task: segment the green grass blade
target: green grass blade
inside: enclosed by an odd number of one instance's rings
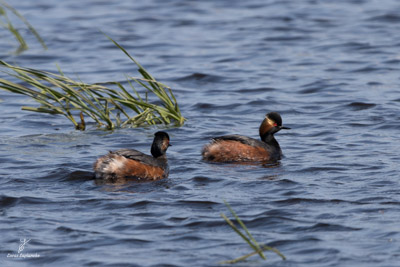
[[[28,28],[35,36],[36,38],[41,44],[44,49],[47,49],[47,47],[44,41],[38,33],[30,23],[14,8],[4,1],[2,0],[0,0],[0,4],[2,5],[13,12]]]
[[[103,32],[102,32],[106,37],[107,38],[112,42],[122,51],[139,67],[139,69],[145,70],[143,66],[130,55],[126,50],[110,37],[108,35]],[[151,77],[153,81],[154,80],[151,76],[151,74],[150,77]]]
[[[234,259],[232,260],[222,261],[218,263],[221,264],[233,264],[246,260],[246,259],[259,253],[259,252],[266,251],[273,251],[277,254],[283,259],[281,260],[286,260],[286,257],[282,254],[276,249],[272,247],[267,246],[263,246],[261,250],[252,252],[250,253]]]
[[[21,109],[35,112],[51,114],[55,115],[56,114],[64,114],[64,112],[60,110],[50,109],[45,108],[41,107],[38,108],[32,107],[23,106]]]
[[[256,251],[257,251],[257,247],[247,238],[247,236],[242,233],[234,224],[230,219],[225,216],[225,214],[221,213],[221,217],[224,218],[224,219],[233,230],[248,243],[250,247],[251,247]]]
[[[232,260],[230,260],[219,262],[219,264],[233,264],[237,263],[241,261],[243,261],[252,256],[256,255],[260,252],[262,252],[262,250],[258,250],[260,251],[255,251],[250,253],[234,259]]]
[[[8,23],[7,26],[8,29],[14,36],[19,43],[20,44],[18,49],[17,52],[18,53],[22,52],[24,50],[28,49],[28,46],[24,39],[16,28],[10,23]]]
[[[259,251],[259,255],[265,260],[266,258],[262,251],[260,246],[249,232],[247,228],[243,222],[240,219],[237,215],[233,210],[229,204],[225,200],[224,202],[225,204],[228,208],[237,221],[244,230],[245,231],[247,235],[253,243],[256,248],[255,250]]]
[[[286,257],[277,249],[276,248],[264,245],[262,245],[263,252],[264,251],[268,251],[266,250],[272,251],[274,252],[282,258],[282,260],[286,260]]]
[[[0,60],[0,66],[1,66],[13,72],[3,72],[29,85],[28,87],[8,81],[4,79],[0,79],[0,88],[15,93],[23,94],[32,98],[39,103],[42,107],[24,107],[24,110],[53,114],[62,114],[73,122],[76,127],[78,123],[75,120],[72,112],[80,111],[83,114],[90,117],[100,125],[106,125],[108,129],[112,129],[116,126],[132,125],[136,127],[146,124],[150,125],[159,124],[171,124],[174,120],[178,125],[182,125],[185,119],[181,114],[175,97],[170,88],[158,82],[135,60],[131,57],[127,51],[110,38],[126,55],[127,55],[136,63],[143,78],[137,78],[127,77],[127,81],[137,97],[132,94],[119,82],[112,82],[89,84],[78,82],[65,76],[58,65],[58,74],[49,72],[15,66]],[[160,106],[149,102],[148,97],[149,93],[155,95],[162,103]],[[144,95],[143,99],[130,81],[134,81],[145,89]],[[136,115],[132,116],[133,111]]]
[[[247,242],[254,251],[254,252],[245,255],[232,260],[224,261],[220,262],[220,264],[233,264],[244,260],[254,255],[259,254],[262,259],[266,260],[266,258],[263,252],[266,251],[272,251],[282,258],[282,260],[286,260],[286,257],[277,249],[273,247],[265,245],[260,246],[255,240],[249,232],[247,228],[237,215],[226,201],[223,201],[242,228],[244,229],[247,236],[240,231],[229,218],[227,218],[222,212],[221,215],[232,229]]]

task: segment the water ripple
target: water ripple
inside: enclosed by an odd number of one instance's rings
[[[121,266],[217,266],[219,261],[232,259],[250,252],[249,248],[221,217],[221,212],[236,222],[223,201],[229,203],[258,242],[277,247],[287,258],[287,262],[267,251],[268,265],[275,266],[397,266],[400,259],[398,240],[399,205],[398,180],[399,145],[398,46],[399,5],[397,1],[354,0],[350,1],[186,1],[91,1],[90,4],[75,0],[65,1],[21,0],[10,3],[33,24],[50,48],[44,52],[34,38],[20,29],[30,48],[20,55],[12,54],[13,40],[0,37],[0,59],[36,69],[57,71],[56,61],[68,76],[87,82],[119,81],[127,85],[125,75],[138,76],[135,65],[97,30],[102,30],[122,45],[157,79],[171,87],[187,120],[182,128],[158,125],[142,128],[102,131],[89,120],[87,132],[76,131],[65,118],[20,110],[22,106],[38,106],[22,96],[0,91],[0,163],[1,189],[0,198],[2,247],[0,254],[16,253],[22,237],[32,239],[25,247],[26,253],[40,253],[41,258],[20,260],[4,257],[1,265]],[[214,135],[239,134],[258,138],[258,127],[268,111],[280,111],[284,124],[293,129],[275,134],[285,156],[278,164],[268,165],[209,164],[201,160],[200,150]],[[153,132],[167,130],[173,146],[167,151],[171,174],[164,180],[142,184],[132,180],[114,184],[93,180],[92,164],[99,155],[121,148],[132,148],[148,153]],[[254,256],[241,265],[264,265],[263,261]],[[0,72],[0,78],[11,78]]]

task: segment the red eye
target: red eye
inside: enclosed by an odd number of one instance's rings
[[[273,127],[274,125],[276,128],[277,124],[278,123],[274,123]]]

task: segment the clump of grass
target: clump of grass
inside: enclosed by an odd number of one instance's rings
[[[24,83],[16,83],[0,78],[0,89],[28,96],[42,105],[39,107],[22,107],[23,110],[52,114],[58,114],[63,115],[73,123],[76,129],[85,130],[84,116],[90,117],[101,127],[108,129],[128,126],[137,127],[147,125],[174,123],[179,126],[183,125],[185,119],[181,114],[177,101],[169,87],[159,82],[152,76],[122,47],[116,42],[107,36],[116,46],[120,49],[135,63],[142,78],[127,76],[128,89],[121,82],[112,82],[89,84],[66,77],[59,69],[59,74],[50,72],[15,66],[0,60],[0,65],[9,71],[2,71]],[[148,93],[155,96],[163,103],[160,105],[150,103],[148,99]],[[141,96],[135,88],[134,84],[145,90],[145,97]],[[79,115],[81,121],[74,119]]]
[[[13,26],[12,22],[7,13],[7,10],[11,11],[14,15],[18,17],[27,27],[30,32],[33,33],[36,38],[45,50],[47,47],[44,41],[43,40],[34,28],[18,11],[3,0],[0,0],[0,26],[4,28],[10,32],[15,38],[18,42],[19,46],[15,52],[15,53],[19,54],[23,51],[28,49],[28,46],[25,40],[17,29]]]
[[[242,233],[238,227],[227,217],[221,212],[221,216],[228,224],[239,236],[245,240],[254,251],[254,252],[245,255],[232,260],[220,262],[220,264],[232,264],[237,263],[257,254],[264,260],[266,260],[266,257],[263,252],[266,251],[273,251],[278,255],[284,260],[286,260],[285,256],[276,248],[265,245],[260,245],[253,237],[250,233],[245,225],[236,214],[228,203],[224,201],[225,204],[228,208],[231,213],[242,228],[245,233]]]

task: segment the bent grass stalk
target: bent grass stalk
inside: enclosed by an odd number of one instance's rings
[[[84,129],[85,122],[83,116],[86,115],[96,122],[99,126],[103,126],[107,129],[129,126],[138,127],[143,125],[168,124],[174,123],[179,126],[183,125],[185,119],[181,114],[177,101],[170,88],[154,79],[129,53],[113,40],[106,36],[138,66],[143,78],[126,76],[131,92],[120,82],[111,82],[88,84],[68,78],[59,70],[60,74],[15,66],[0,60],[0,65],[10,71],[2,71],[23,83],[16,83],[0,78],[0,88],[11,92],[28,96],[39,103],[41,107],[22,107],[23,110],[52,114],[58,114],[63,115],[73,123],[76,129]],[[161,106],[149,102],[147,97],[149,93],[157,97],[162,102]],[[142,98],[132,82],[134,82],[145,90],[146,97]],[[77,122],[73,116],[78,113],[82,123]]]
[[[15,53],[18,54],[22,52],[23,51],[28,49],[28,46],[25,40],[17,29],[13,26],[12,22],[8,16],[7,13],[6,9],[10,10],[13,14],[19,18],[27,27],[30,32],[32,33],[42,46],[44,49],[48,49],[45,43],[38,33],[30,23],[14,8],[6,2],[4,0],[0,0],[0,25],[11,33],[19,43],[19,46]]]
[[[236,233],[244,240],[245,240],[254,251],[254,252],[245,255],[232,260],[224,261],[220,262],[220,264],[233,264],[244,260],[254,255],[258,254],[263,260],[267,260],[263,252],[266,251],[272,251],[279,255],[284,261],[287,258],[277,249],[269,246],[263,245],[260,246],[250,233],[245,225],[236,214],[228,203],[224,201],[225,204],[228,208],[231,213],[239,224],[244,230],[245,234],[241,232],[239,228],[228,218],[227,218],[225,214],[221,213],[221,216]]]

